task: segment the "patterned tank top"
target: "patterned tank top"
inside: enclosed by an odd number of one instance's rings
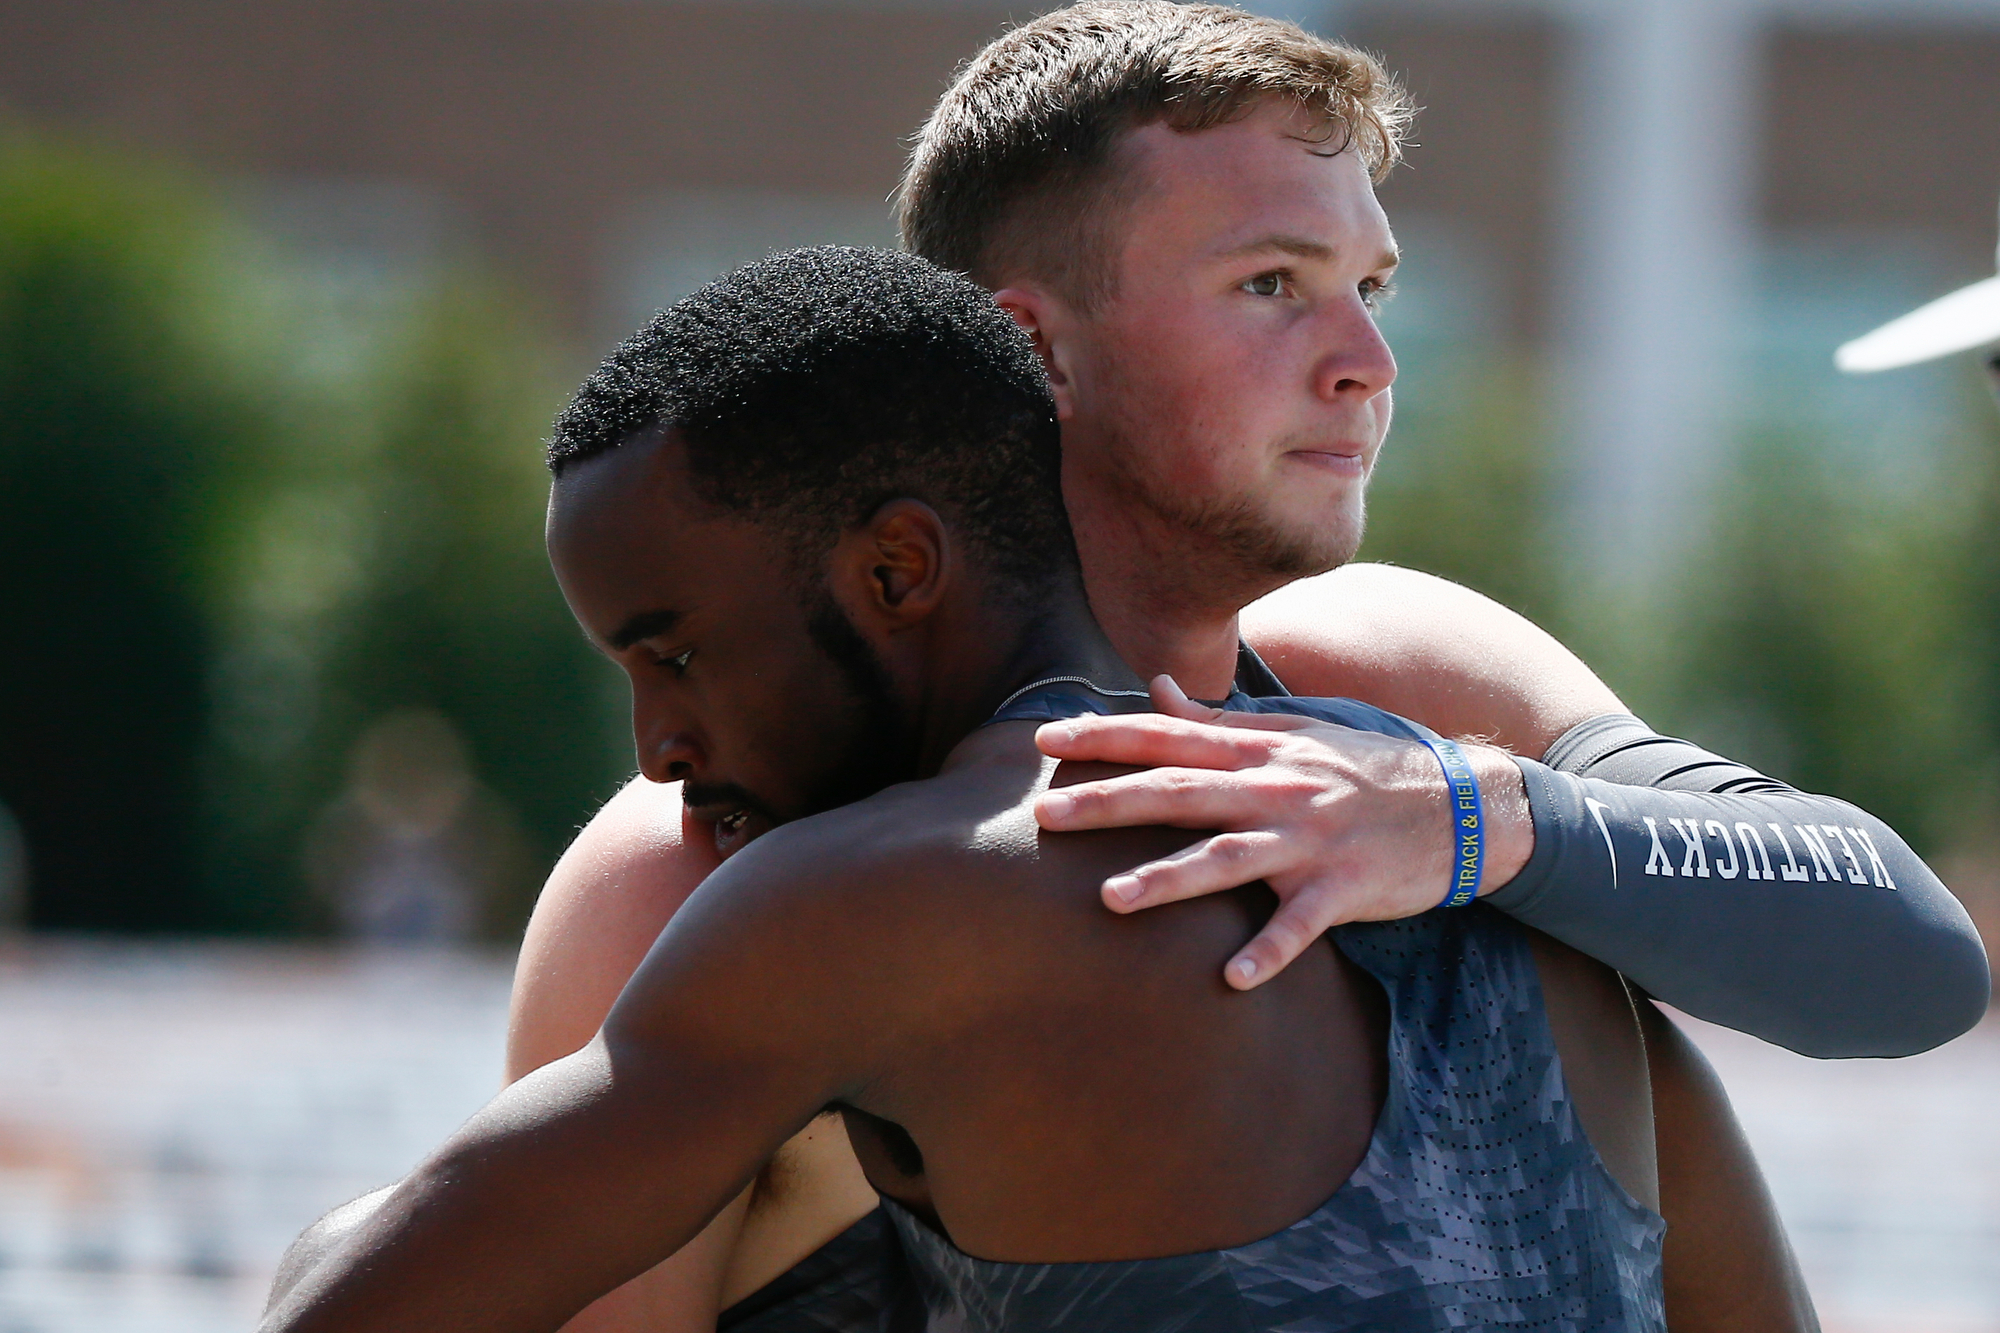
[[[924,1310],[911,1289],[899,1241],[883,1208],[877,1207],[771,1282],[721,1312],[717,1322],[718,1333],[922,1333],[925,1326]]]
[[[1389,1084],[1363,1164],[1320,1208],[1272,1236],[1230,1249],[1135,1261],[1017,1264],[982,1260],[965,1254],[909,1211],[885,1199],[933,1333],[1333,1333],[1338,1330],[1402,1333],[1476,1329],[1663,1333],[1662,1218],[1630,1197],[1612,1178],[1583,1133],[1566,1088],[1526,935],[1508,917],[1477,903],[1394,922],[1348,925],[1333,932],[1337,947],[1382,984],[1389,1002]],[[1248,697],[1238,692],[1227,703],[1234,710],[1295,713],[1411,740],[1427,735],[1410,723],[1355,701]],[[1048,720],[1110,710],[1105,700],[1061,684],[1012,700],[994,720]]]

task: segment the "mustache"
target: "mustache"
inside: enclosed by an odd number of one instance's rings
[[[759,815],[774,824],[782,822],[771,808],[747,789],[738,784],[727,782],[706,782],[688,781],[683,784],[683,804],[690,809],[720,806],[735,806]]]

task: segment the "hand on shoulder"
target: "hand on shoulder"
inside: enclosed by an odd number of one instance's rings
[[[1158,823],[1219,831],[1176,856],[1148,863],[1105,882],[1105,901],[1113,910],[1130,911],[1263,879],[1280,896],[1280,910],[1224,973],[1233,986],[1254,986],[1283,968],[1325,930],[1344,921],[1393,919],[1426,910],[1440,899],[1450,852],[1442,818],[1444,782],[1434,759],[1410,744],[1293,718],[1227,716],[1203,720],[1182,700],[1155,693],[1159,715],[1092,719],[1042,730],[1041,747],[1055,757],[1153,765],[1146,771],[1045,796],[1037,809],[1044,828],[1066,830]],[[1581,660],[1525,618],[1474,591],[1433,576],[1384,565],[1357,565],[1292,584],[1243,612],[1243,634],[1296,695],[1357,698],[1452,737],[1490,737],[1500,748],[1539,758],[1556,738],[1583,720],[1624,708]],[[1485,890],[1505,885],[1533,850],[1533,828],[1519,771],[1500,749],[1466,747],[1485,793],[1489,839]]]
[[[1043,725],[1036,738],[1044,753],[1063,759],[1155,765],[1138,772],[1044,792],[1037,804],[1037,819],[1052,832],[1153,824],[1220,831],[1188,847],[1109,878],[1101,888],[1105,905],[1122,914],[1263,880],[1280,902],[1268,923],[1230,960],[1223,973],[1228,984],[1245,990],[1275,976],[1332,926],[1351,921],[1400,919],[1436,908],[1452,883],[1456,850],[1447,784],[1436,756],[1421,743],[1296,716],[1224,712],[1189,701],[1168,676],[1152,683],[1156,713],[1081,718]],[[1534,832],[1520,770],[1509,755],[1470,743],[1462,747],[1481,787],[1487,844],[1482,892],[1501,887],[1520,871],[1533,852]]]

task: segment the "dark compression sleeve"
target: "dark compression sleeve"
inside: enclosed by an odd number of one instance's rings
[[[1656,735],[1634,716],[1619,714],[1590,719],[1563,736],[1540,763],[1521,759],[1534,819],[1537,846],[1526,869],[1485,901],[1621,971],[1651,994],[1687,1012],[1815,1057],[1902,1056],[1926,1050],[1968,1030],[1985,1012],[1991,988],[1986,955],[1966,913],[1936,876],[1887,825],[1843,801],[1804,793],[1680,740]]]

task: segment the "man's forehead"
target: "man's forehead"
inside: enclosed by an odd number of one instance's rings
[[[785,547],[769,526],[715,511],[692,495],[684,466],[650,442],[626,455],[629,444],[571,465],[554,483],[549,516],[548,546],[556,577],[589,636],[616,652],[656,633],[665,633],[694,613],[730,607],[741,597],[755,597],[783,576]]]
[[[683,445],[674,433],[655,430],[637,433],[614,448],[571,462],[552,483],[549,526],[552,538],[570,530],[587,531],[605,528],[658,526],[663,520],[683,524],[711,518],[694,491]]]
[[[547,525],[549,552],[559,563],[652,563],[669,556],[712,519],[696,502],[676,450],[654,436],[633,439],[609,451],[573,462],[553,481]]]
[[[1144,184],[1132,201],[1138,231],[1179,234],[1179,238],[1217,256],[1276,239],[1301,255],[1315,246],[1347,253],[1363,246],[1370,266],[1393,246],[1387,221],[1375,197],[1366,164],[1353,148],[1336,151],[1339,141],[1321,142],[1306,116],[1266,107],[1230,124],[1193,132],[1179,132],[1159,123],[1133,130],[1129,146]]]

